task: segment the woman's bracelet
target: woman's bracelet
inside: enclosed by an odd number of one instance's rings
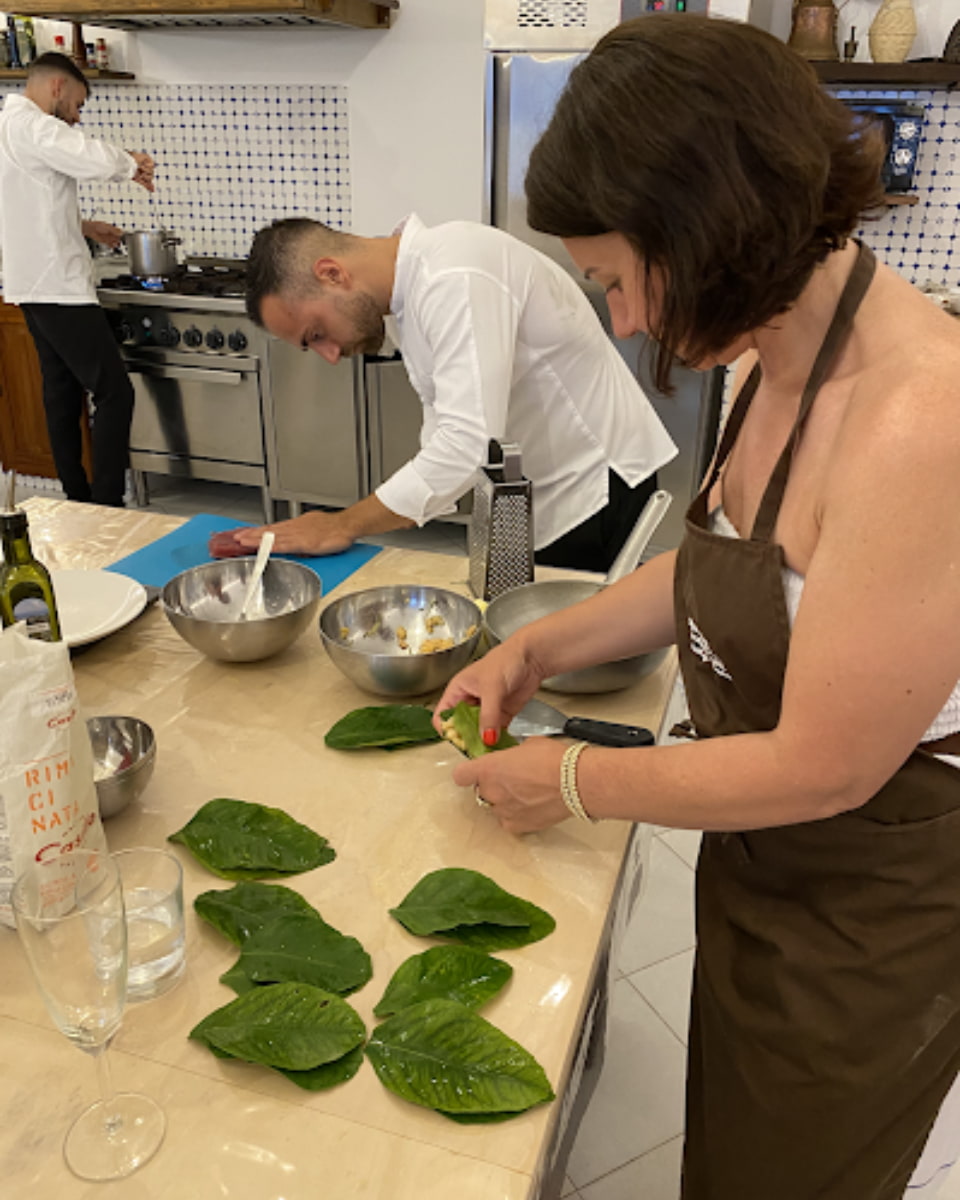
[[[565,750],[561,762],[561,796],[568,810],[578,819],[595,824],[598,820],[590,816],[584,808],[577,786],[577,765],[580,754],[586,749],[588,743],[580,741],[574,743]]]

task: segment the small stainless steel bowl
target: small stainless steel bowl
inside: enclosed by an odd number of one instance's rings
[[[254,566],[254,556],[216,561],[191,568],[170,580],[161,591],[161,604],[173,627],[191,645],[208,656],[221,661],[246,662],[264,659],[287,648],[310,624],[319,606],[321,587],[319,578],[313,570],[293,561],[276,558],[269,558],[262,578],[263,600],[262,606],[255,601],[246,620],[239,620],[247,583]]]
[[[416,585],[394,585],[348,594],[327,605],[320,617],[320,637],[334,664],[360,688],[379,695],[398,697],[419,695],[440,688],[472,658],[481,632],[482,618],[479,608],[471,599],[445,589]],[[452,638],[453,647],[432,652],[421,652],[420,647],[429,639]]]
[[[152,775],[156,756],[156,742],[152,728],[145,722],[134,717],[110,715],[90,718],[86,723],[93,754],[95,784],[101,818],[108,818],[120,812],[143,793]]]
[[[484,614],[485,629],[491,645],[496,645],[529,623],[590,598],[603,588],[604,584],[586,580],[548,580],[526,584],[503,593],[490,602]],[[542,683],[543,689],[574,694],[600,693],[627,688],[657,669],[667,654],[666,648],[588,667],[547,678]]]

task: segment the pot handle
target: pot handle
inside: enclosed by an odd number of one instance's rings
[[[646,547],[672,502],[672,494],[660,488],[651,495],[606,576],[605,583],[610,584],[616,582],[636,568]]]

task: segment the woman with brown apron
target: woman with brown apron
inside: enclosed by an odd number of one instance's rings
[[[758,357],[734,405],[707,485],[689,508],[684,544],[585,604],[529,627],[453,679],[437,708],[474,698],[485,730],[506,724],[545,676],[676,642],[697,741],[687,745],[626,752],[537,740],[456,768],[455,775],[509,832],[531,832],[567,818],[623,818],[705,830],[697,875],[697,951],[689,1049],[683,1200],[889,1200],[934,1194],[941,1145],[960,1065],[960,759],[960,650],[957,614],[960,549],[960,333],[849,236],[860,212],[876,199],[880,162],[870,142],[787,48],[756,29],[715,20],[657,15],[612,30],[578,69],[531,161],[527,184],[532,226],[562,236],[580,270],[606,288],[615,334],[646,330],[657,335],[657,381],[666,385],[673,355],[699,367]],[[655,127],[637,122],[660,100]],[[891,498],[889,519],[878,509],[886,487]]]
[[[697,876],[698,949],[690,1030],[685,1196],[727,1198],[900,1200],[933,1121],[960,1066],[960,968],[958,948],[960,773],[931,753],[945,744],[919,746],[877,794],[860,808],[823,820],[749,832],[704,834]],[[802,396],[796,423],[765,491],[748,540],[711,533],[708,505],[761,378],[755,367],[730,416],[709,482],[691,506],[676,569],[677,642],[693,727],[701,738],[769,730],[778,725],[790,627],[782,581],[782,549],[772,540],[797,440],[875,270],[873,254],[863,246]],[[918,898],[926,919],[918,922]]]

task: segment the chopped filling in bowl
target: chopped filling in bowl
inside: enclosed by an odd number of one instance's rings
[[[455,644],[453,637],[447,637],[443,638],[428,638],[421,642],[419,649],[419,653],[425,654],[434,653],[452,648]]]
[[[356,630],[342,624],[338,630],[338,640],[348,646],[357,644],[358,640],[375,637],[389,641],[395,640],[398,649],[409,654],[434,654],[450,649],[469,640],[476,634],[478,626],[473,622],[460,636],[432,636],[439,627],[447,625],[447,618],[443,614],[434,612],[424,616],[423,625],[427,636],[417,644],[411,641],[419,631],[412,631],[405,625],[397,625],[393,630],[384,624],[382,614],[378,613],[369,627],[363,630]]]

